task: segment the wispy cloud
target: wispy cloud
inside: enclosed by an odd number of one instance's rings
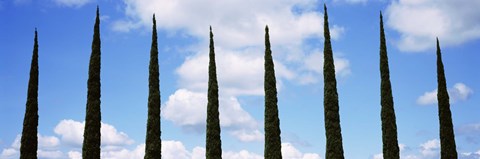
[[[53,0],[58,6],[62,6],[69,7],[78,8],[83,6],[89,3],[95,1],[93,0]]]

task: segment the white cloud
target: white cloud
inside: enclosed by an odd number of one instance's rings
[[[464,101],[468,99],[473,93],[473,90],[464,84],[462,83],[455,83],[453,87],[448,90],[449,95],[451,103],[455,103],[459,101]],[[435,90],[427,92],[426,92],[421,96],[417,99],[417,104],[422,105],[428,105],[438,103],[437,98],[437,89],[435,89]]]
[[[39,149],[37,152],[37,154],[38,158],[55,159],[64,158],[64,156],[62,152],[58,150],[52,151],[48,151]]]
[[[395,0],[386,8],[387,25],[394,30],[400,33],[401,35],[398,45],[399,49],[405,51],[422,51],[435,47],[435,37],[439,37],[442,42],[445,46],[456,45],[472,40],[480,38],[480,9],[480,1],[462,0]]]
[[[432,139],[420,145],[421,149],[420,151],[423,156],[428,158],[432,158],[439,155],[440,143],[441,142],[437,139]]]
[[[476,152],[469,152],[459,153],[459,157],[462,159],[480,159],[480,150]]]
[[[182,142],[178,141],[163,141],[162,144],[162,158],[171,159],[190,159],[191,154],[186,149]]]
[[[383,153],[379,153],[381,154],[375,154],[373,157],[373,159],[383,159]]]
[[[417,99],[417,104],[422,105],[428,105],[433,104],[438,102],[437,99],[437,89],[435,89],[435,90],[427,92],[426,92],[421,96]]]
[[[473,93],[473,90],[464,84],[462,83],[457,83],[449,90],[449,94],[453,101],[453,102],[458,101],[464,101],[468,99]]]
[[[78,122],[73,120],[67,119],[69,120],[62,120],[54,129],[55,134],[60,135],[61,137],[62,142],[78,147],[82,145],[83,141],[84,123],[85,122]]]
[[[102,122],[101,127],[101,139],[102,145],[114,146],[129,145],[133,143],[133,139],[132,141],[128,136],[128,135],[123,132],[118,132],[113,126]]]
[[[144,158],[145,146],[145,144],[139,144],[135,149],[131,150],[125,149],[127,148],[122,148],[118,150],[102,151],[101,156],[102,159],[140,159]],[[163,146],[162,144],[162,148],[163,150]]]
[[[282,157],[286,159],[321,159],[320,155],[315,153],[303,153],[301,152],[290,143],[282,143],[282,147],[281,149],[282,153]]]
[[[84,5],[89,3],[93,1],[91,0],[53,0],[57,5],[62,6],[78,8],[83,6]]]
[[[166,30],[171,34],[177,34],[198,39],[198,43],[192,44],[194,55],[189,57],[185,61],[177,70],[182,88],[186,88],[195,91],[206,90],[208,59],[207,41],[209,24],[213,26],[215,43],[218,78],[222,93],[228,93],[232,95],[263,95],[263,77],[264,27],[268,23],[278,83],[280,88],[283,79],[296,81],[301,84],[307,84],[316,83],[319,79],[318,75],[312,76],[307,75],[308,71],[295,66],[301,66],[308,57],[304,55],[314,50],[306,49],[307,39],[316,39],[320,41],[323,37],[323,15],[311,6],[322,6],[313,0],[301,0],[297,1],[285,0],[280,1],[268,0],[259,2],[254,0],[237,0],[222,2],[211,0],[199,2],[192,0],[183,1],[177,0],[165,2],[167,0],[125,0],[127,19],[117,20],[113,30],[124,31],[145,27],[151,28],[151,16],[155,12],[158,28]],[[349,64],[347,59],[341,58],[336,62],[339,74],[348,76]],[[333,39],[339,39],[345,32],[344,28],[331,22],[331,35]]]
[[[162,116],[166,119],[171,121],[178,125],[179,125],[188,130],[192,130],[199,132],[203,132],[205,129],[206,117],[207,95],[204,93],[197,93],[184,89],[180,89],[170,96],[166,104],[162,109]],[[257,141],[261,140],[257,122],[253,118],[250,114],[243,110],[238,100],[234,96],[226,97],[220,96],[219,101],[220,124],[226,131],[230,131],[232,135],[241,141]],[[200,112],[206,112],[204,113],[198,113]]]
[[[38,144],[39,148],[45,149],[49,149],[58,147],[60,145],[60,141],[57,137],[53,136],[43,136],[39,134],[38,135]]]
[[[226,2],[220,2],[213,0],[202,1],[186,0],[176,0],[172,1],[162,0],[125,0],[126,7],[125,11],[127,16],[129,16],[129,20],[120,20],[123,21],[130,21],[133,23],[119,23],[125,25],[140,24],[147,28],[151,28],[151,18],[153,13],[155,13],[158,27],[171,31],[184,31],[189,35],[197,37],[208,37],[207,29],[209,25],[213,26],[217,36],[218,42],[221,46],[226,46],[233,47],[238,46],[242,47],[252,45],[263,44],[263,29],[267,24],[272,28],[271,33],[272,41],[281,45],[294,42],[298,43],[308,37],[321,37],[323,33],[323,19],[322,14],[314,11],[311,6],[319,5],[315,0],[300,0],[296,1],[286,0],[279,1],[269,0],[264,1],[246,0],[233,0]],[[340,28],[332,28],[332,38],[339,38],[338,33]],[[295,8],[301,10],[299,15],[292,9]]]
[[[3,149],[1,155],[0,153],[0,158],[3,159],[11,159],[18,158],[17,155],[18,157],[19,151],[17,149],[11,148],[5,148],[7,149]]]
[[[20,149],[21,145],[21,134],[18,134],[15,139],[11,146],[13,148],[18,149],[16,150]]]
[[[206,98],[205,94],[192,92],[185,89],[178,89],[174,94],[169,96],[168,100],[165,105],[162,109],[161,114],[162,112],[162,117],[168,120],[172,121],[176,124],[184,126],[190,126],[197,125],[205,123],[206,115],[207,114],[198,112],[206,112]]]
[[[235,159],[263,159],[263,156],[253,153],[250,152],[245,150],[241,150],[240,152],[234,152],[230,151],[224,152],[222,154],[222,158]]]
[[[83,141],[84,123],[86,122],[80,122],[68,119],[69,120],[63,120],[55,127],[54,131],[56,134],[61,136],[62,142],[78,147],[82,145]],[[111,125],[101,122],[101,142],[102,146],[111,146],[128,145],[133,143],[133,140],[129,139],[128,135],[123,132],[119,132]]]
[[[69,151],[68,154],[69,159],[82,159],[82,153],[77,151]]]

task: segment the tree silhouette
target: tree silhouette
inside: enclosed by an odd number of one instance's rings
[[[152,40],[151,48],[150,53],[149,76],[149,88],[148,107],[148,111],[147,132],[145,144],[145,154],[144,159],[161,159],[161,137],[160,108],[160,101],[159,78],[158,50],[157,37],[156,24],[155,15],[153,15]]]
[[[444,71],[444,66],[442,60],[441,51],[438,38],[437,39],[437,73],[438,91],[437,95],[438,103],[439,114],[440,132],[441,156],[442,159],[456,159],[457,155],[456,146],[454,137],[455,137],[454,133],[452,120],[450,108],[448,91],[447,90],[446,79]]]
[[[381,84],[381,110],[382,130],[383,152],[383,158],[388,159],[399,159],[400,157],[398,144],[397,137],[397,130],[395,113],[394,108],[394,104],[391,85],[389,72],[389,68],[387,51],[386,42],[383,24],[383,17],[380,11],[380,62]]]
[[[101,52],[100,29],[99,8],[97,5],[96,18],[94,28],[94,32],[92,46],[92,50],[90,58],[89,71],[89,76],[87,85],[88,89],[87,96],[86,113],[84,135],[82,151],[82,155],[84,159],[100,159],[101,129],[101,111],[100,107],[101,103],[100,99],[101,95],[100,71],[101,65]]]
[[[338,97],[336,85],[335,69],[334,64],[333,53],[331,45],[328,19],[327,8],[324,3],[324,40],[325,38],[324,47],[324,66],[323,70],[324,80],[324,115],[325,121],[326,139],[326,159],[344,159],[343,151],[342,138],[341,132],[339,110]]]
[[[268,26],[266,26],[265,31],[265,65],[264,63],[265,71],[264,83],[265,99],[265,122],[264,126],[265,132],[265,142],[264,159],[282,159],[281,148],[281,137],[280,122],[278,116],[277,96],[276,81],[273,61],[272,54],[270,47],[269,32]]]
[[[38,139],[37,135],[38,119],[39,118],[38,113],[38,78],[39,74],[38,63],[38,42],[37,31],[35,28],[34,46],[31,64],[30,72],[30,76],[28,88],[26,107],[23,125],[22,135],[21,139],[20,156],[21,159],[36,159],[37,157]]]
[[[221,140],[220,134],[221,134],[219,115],[218,86],[216,72],[214,45],[212,29],[210,26],[210,43],[209,48],[210,46],[209,59],[210,59],[209,64],[209,71],[208,92],[207,115],[206,141],[206,159],[219,159],[222,157]]]

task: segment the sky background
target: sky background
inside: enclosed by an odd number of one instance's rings
[[[480,98],[477,93],[480,89],[480,73],[473,68],[480,68],[480,0],[285,0],[97,0],[0,0],[0,159],[18,158],[33,45],[34,29],[38,28],[39,48],[39,158],[80,159],[85,115],[88,68],[96,6],[100,5],[102,54],[101,80],[102,84],[102,158],[128,159],[143,158],[147,115],[149,50],[151,45],[152,13],[156,14],[157,20],[162,110],[162,157],[168,159],[204,159],[209,25],[213,27],[220,98],[220,116],[223,159],[252,159],[263,158],[263,114],[264,110],[263,83],[264,27],[269,26],[277,81],[283,158],[289,159],[324,159],[325,139],[323,109],[323,3],[327,3],[337,76],[342,134],[345,159],[380,159],[382,150],[380,110],[379,33],[379,12],[383,11],[400,148],[403,159],[439,159],[439,127],[436,97],[436,70],[435,37],[439,36],[449,93],[458,154],[463,159],[480,158]]]

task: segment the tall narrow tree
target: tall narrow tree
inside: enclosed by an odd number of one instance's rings
[[[221,139],[220,135],[221,133],[219,115],[218,85],[217,80],[215,58],[214,45],[212,29],[210,26],[210,43],[209,48],[210,46],[209,59],[209,69],[208,92],[207,114],[206,137],[206,159],[218,159],[222,158]]]
[[[152,41],[150,53],[149,76],[149,86],[148,109],[148,115],[147,128],[145,154],[144,159],[161,159],[161,140],[160,135],[161,137],[160,108],[160,101],[159,78],[158,50],[157,37],[156,24],[155,15],[153,15]]]
[[[344,159],[340,122],[339,107],[337,90],[336,85],[335,68],[334,64],[333,53],[331,45],[328,19],[327,8],[324,3],[324,65],[323,69],[324,79],[324,117],[325,121],[326,143],[326,159]]]
[[[447,90],[446,79],[444,71],[444,66],[442,60],[441,52],[438,37],[437,40],[437,73],[438,91],[437,95],[438,103],[439,115],[440,131],[441,159],[456,159],[457,155],[454,131],[451,114],[450,108],[448,91]]]
[[[100,159],[101,131],[101,108],[100,110],[101,102],[100,98],[101,96],[101,85],[100,81],[101,59],[101,51],[100,30],[99,26],[100,24],[99,13],[99,9],[97,5],[96,18],[94,28],[94,32],[92,46],[92,50],[90,58],[89,69],[89,76],[87,86],[88,87],[87,96],[86,113],[84,135],[82,153],[83,158],[88,159]]]
[[[23,125],[22,135],[21,139],[20,156],[21,159],[37,159],[37,152],[38,144],[37,137],[38,117],[39,119],[38,112],[38,78],[39,74],[38,65],[38,44],[37,31],[35,28],[34,46],[31,64],[30,73],[30,77],[28,87],[27,100],[26,104],[26,108]]]
[[[264,159],[282,159],[281,148],[281,136],[280,123],[278,115],[277,97],[276,80],[272,55],[272,52],[270,48],[269,31],[268,26],[266,26],[265,31],[265,55],[264,57],[265,61],[264,65],[265,69],[264,83],[265,99],[265,121],[264,125],[265,137],[265,142]]]
[[[400,157],[398,144],[397,137],[397,130],[395,113],[394,108],[394,104],[392,92],[389,72],[389,68],[387,51],[386,42],[383,24],[383,17],[380,11],[380,63],[381,85],[381,112],[382,130],[383,152],[383,158],[388,159],[399,159]]]

